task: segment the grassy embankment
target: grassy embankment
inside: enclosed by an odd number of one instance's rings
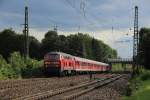
[[[143,72],[137,77],[131,80],[130,83],[129,87],[131,90],[131,96],[130,93],[129,94],[130,96],[127,96],[123,97],[123,100],[150,100],[150,71],[144,70],[145,71],[141,71]]]
[[[129,90],[126,92],[129,92],[125,94],[130,96],[125,96],[121,99],[126,100],[150,100],[150,71],[144,70],[143,69],[139,76],[136,77],[130,80],[129,85]],[[124,66],[123,68],[121,64],[113,64],[112,66],[112,70],[113,72],[118,71],[125,71],[125,70]],[[131,65],[127,65],[126,70],[126,71],[130,71],[132,70],[132,66]]]
[[[122,66],[122,64],[113,64],[112,67],[112,72],[119,71],[131,71],[132,69],[132,65],[128,64],[126,66]]]

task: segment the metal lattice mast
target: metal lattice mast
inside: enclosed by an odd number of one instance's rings
[[[139,42],[139,38],[138,25],[138,6],[135,6],[135,11],[134,24],[134,35],[133,40],[134,38],[133,45],[133,72],[134,74],[137,70],[138,68],[138,50]]]
[[[28,8],[29,7],[25,6],[25,20],[23,34],[24,32],[24,40],[25,38],[24,43],[24,54],[25,58],[29,57],[29,33],[28,20]]]

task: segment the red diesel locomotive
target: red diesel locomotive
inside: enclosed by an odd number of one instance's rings
[[[107,65],[109,64],[104,63],[91,60],[87,59],[74,56],[72,56],[72,55],[60,52],[49,52],[51,53],[47,53],[44,57],[44,65],[45,73],[49,75],[60,75],[77,73],[86,72],[96,72],[109,71],[111,70],[111,66]]]

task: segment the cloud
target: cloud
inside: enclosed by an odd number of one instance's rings
[[[5,17],[21,17],[21,19],[24,15],[19,13],[9,12],[1,12],[0,16],[2,17],[0,18]]]
[[[48,30],[52,29],[54,25],[58,25],[59,34],[69,35],[70,34],[74,34],[78,32],[78,31],[84,33],[88,33],[96,38],[100,39],[114,48],[118,50],[119,56],[123,57],[127,57],[132,56],[132,42],[118,43],[114,42],[117,41],[125,41],[129,39],[132,40],[132,35],[126,36],[127,33],[132,33],[128,29],[133,27],[134,10],[134,6],[137,5],[139,6],[139,23],[140,27],[149,26],[150,26],[149,15],[150,17],[149,9],[150,11],[149,5],[150,1],[148,0],[142,0],[144,1],[136,0],[84,0],[86,1],[85,12],[85,16],[83,16],[83,13],[81,8],[80,10],[80,5],[81,1],[79,0],[69,0],[74,7],[71,7],[66,1],[66,0],[28,0],[29,10],[29,19],[30,35],[32,35],[39,39],[40,41],[43,39],[44,35]],[[25,0],[24,1],[20,0],[0,0],[0,27],[1,25],[0,30],[4,28],[9,28],[11,27],[21,33],[23,28],[23,27],[19,25],[24,23],[24,12]],[[114,27],[113,35],[111,28]]]

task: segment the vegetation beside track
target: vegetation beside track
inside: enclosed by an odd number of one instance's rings
[[[42,65],[42,61],[40,61],[29,58],[26,60],[19,54],[21,53],[15,52],[13,53],[12,53],[10,57],[9,57],[7,62],[0,54],[0,79],[13,79],[20,78],[33,77],[39,75],[43,74],[42,73],[42,69],[41,71]]]
[[[112,72],[121,71],[132,71],[132,65],[128,64],[126,66],[122,66],[122,64],[112,64]]]
[[[150,92],[150,71],[146,70],[143,70],[140,74],[140,75],[130,80],[129,85],[128,83],[128,88],[126,94],[128,96],[123,97],[123,100],[149,100],[150,98],[150,94],[149,96]]]

